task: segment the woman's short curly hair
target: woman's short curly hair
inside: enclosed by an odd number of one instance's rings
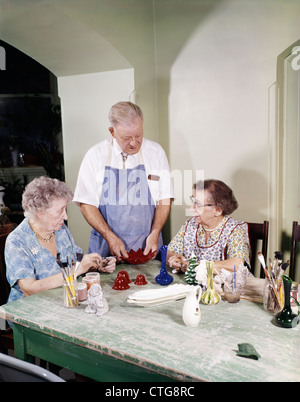
[[[24,216],[28,217],[35,216],[36,213],[43,211],[49,208],[54,200],[61,199],[61,198],[66,199],[70,202],[73,198],[73,192],[69,189],[65,183],[56,179],[51,178],[44,176],[36,178],[32,181],[26,186],[22,196],[22,205],[24,212]]]
[[[231,188],[222,181],[213,179],[209,179],[205,180],[200,180],[192,186],[194,190],[207,190],[210,195],[210,199],[209,202],[211,202],[222,210],[222,215],[229,215],[235,211],[238,207],[238,203]]]

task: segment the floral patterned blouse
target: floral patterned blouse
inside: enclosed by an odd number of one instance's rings
[[[206,233],[201,224],[197,223],[194,217],[188,220],[184,223],[179,231],[172,240],[168,246],[168,250],[181,254],[188,259],[194,254],[199,262],[203,259],[215,261],[223,260],[235,257],[242,258],[250,265],[250,260],[249,256],[250,252],[250,248],[247,223],[238,221],[226,215],[219,226],[209,234],[210,236],[206,244]]]
[[[39,280],[60,273],[61,271],[54,256],[45,248],[40,245],[36,236],[30,228],[27,217],[7,237],[5,249],[5,257],[7,273],[7,279],[11,287],[11,291],[8,300],[8,302],[17,300],[25,296],[19,286],[17,280],[22,279],[33,278]],[[60,230],[55,232],[57,251],[60,255],[61,261],[67,261],[67,257],[76,261],[76,253],[83,253],[83,250],[77,246],[67,226],[64,224]]]

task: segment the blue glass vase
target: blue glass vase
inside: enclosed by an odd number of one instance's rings
[[[173,282],[173,276],[168,273],[167,271],[166,264],[167,251],[167,247],[168,246],[164,245],[160,248],[161,254],[161,258],[162,262],[160,270],[160,274],[155,277],[155,281],[159,284],[163,286],[169,285],[169,284]]]

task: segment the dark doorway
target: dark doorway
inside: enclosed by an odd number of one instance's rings
[[[21,195],[25,185],[35,177],[44,174],[64,181],[64,170],[61,116],[60,102],[57,90],[57,77],[43,66],[27,55],[3,41],[0,41],[1,49],[5,51],[5,69],[0,70],[0,185],[5,188],[4,204],[13,210],[21,210]]]

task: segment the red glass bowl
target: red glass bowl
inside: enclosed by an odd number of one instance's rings
[[[128,258],[123,257],[123,258],[127,263],[135,265],[137,264],[141,264],[145,263],[151,259],[156,255],[156,251],[152,252],[151,252],[146,255],[143,254],[143,250],[141,248],[136,251],[135,251],[131,249],[129,253],[128,254]]]

